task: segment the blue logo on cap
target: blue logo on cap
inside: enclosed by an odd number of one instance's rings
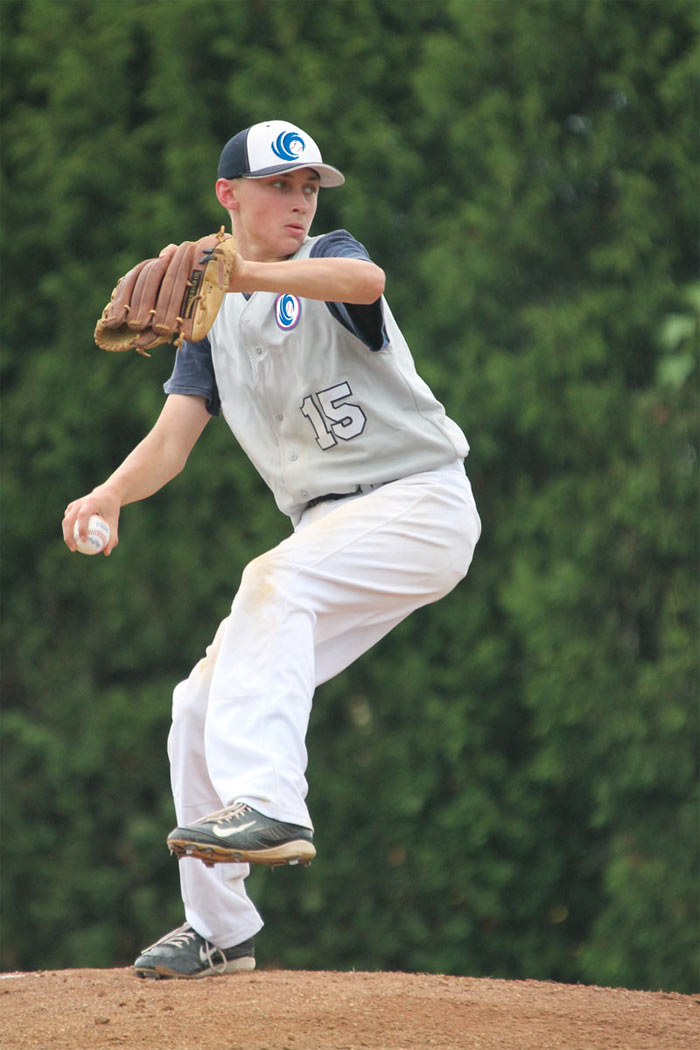
[[[300,301],[296,296],[289,294],[280,294],[275,303],[275,308],[276,320],[279,327],[284,330],[290,330],[294,328],[299,321],[301,312],[301,305]]]
[[[277,138],[271,145],[272,150],[278,157],[284,161],[295,161],[305,149],[305,144],[303,138],[296,132],[288,131],[280,134]]]

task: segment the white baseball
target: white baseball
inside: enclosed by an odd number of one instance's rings
[[[108,523],[98,515],[94,514],[89,518],[88,529],[88,537],[86,542],[79,538],[77,520],[74,529],[74,537],[77,548],[81,553],[88,555],[92,555],[100,553],[108,543],[110,538],[110,529]]]

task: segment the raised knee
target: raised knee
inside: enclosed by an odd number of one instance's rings
[[[284,584],[285,579],[289,576],[288,567],[284,557],[274,548],[252,560],[243,571],[239,593],[239,598],[244,600],[248,605],[254,607],[263,606],[272,600],[276,600]]]

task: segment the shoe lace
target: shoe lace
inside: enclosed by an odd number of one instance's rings
[[[198,936],[196,932],[188,923],[184,923],[181,927],[177,928],[165,935],[153,944],[143,951],[148,951],[158,946],[171,945],[179,948],[187,945],[189,941],[195,940]]]
[[[223,950],[217,947],[205,939],[199,951],[200,959],[203,963],[206,961],[211,969],[218,972],[225,972],[227,963],[226,955]]]
[[[218,823],[230,823],[247,813],[252,812],[251,807],[244,803],[237,803],[210,814],[193,823],[198,824],[208,823],[215,821]]]

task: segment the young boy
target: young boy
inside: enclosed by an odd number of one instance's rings
[[[384,274],[345,230],[310,238],[320,187],[341,186],[344,175],[324,163],[316,143],[302,129],[281,120],[255,124],[234,136],[221,151],[215,194],[230,217],[240,256],[224,302],[207,339],[182,345],[166,388],[167,400],[153,429],[104,483],[67,507],[63,525],[65,542],[72,551],[74,523],[84,535],[90,514],[100,513],[111,527],[107,555],[117,546],[119,509],[153,494],[180,472],[210,417],[221,413],[295,529],[282,543],[247,566],[231,608],[204,657],[174,692],[172,727],[168,745],[178,826],[167,839],[178,857],[186,923],[143,952],[135,962],[136,974],[146,977],[195,977],[254,968],[254,937],[263,924],[244,887],[250,864],[308,863],[315,854],[312,822],[306,804],[306,733],[315,687],[345,669],[412,611],[447,594],[466,575],[481,528],[463,463],[469,447],[463,434],[417,374],[411,354],[383,296]]]

